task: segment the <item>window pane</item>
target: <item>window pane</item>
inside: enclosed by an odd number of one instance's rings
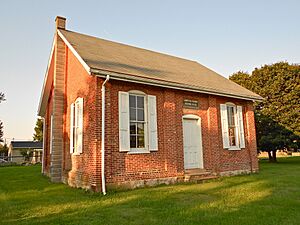
[[[227,106],[228,118],[228,124],[229,126],[233,126],[235,125],[234,120],[234,107],[230,106]]]
[[[140,96],[137,96],[137,108],[144,108],[144,97]]]
[[[136,96],[130,95],[129,96],[129,106],[135,108],[136,108]]]
[[[135,135],[131,135],[130,138],[130,148],[136,148],[136,136]]]
[[[130,120],[136,121],[136,109],[134,108],[130,108]]]
[[[143,136],[144,132],[144,124],[142,123],[137,123],[137,134],[141,135],[142,134]]]
[[[137,120],[140,121],[144,121],[144,110],[142,109],[137,109],[137,114],[138,112],[137,116]]]
[[[138,139],[137,147],[140,148],[144,148],[145,146],[144,140],[144,136],[139,136],[137,137]]]
[[[236,146],[235,133],[235,128],[233,127],[234,128],[229,128],[229,140],[230,146]]]
[[[136,123],[130,123],[130,134],[136,134]]]

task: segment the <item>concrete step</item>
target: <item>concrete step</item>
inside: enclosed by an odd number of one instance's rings
[[[214,174],[209,171],[207,171],[204,169],[194,169],[192,170],[186,170],[184,176],[184,182],[200,182],[205,180],[214,179],[218,178],[218,176]]]

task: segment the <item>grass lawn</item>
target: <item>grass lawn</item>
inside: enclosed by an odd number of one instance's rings
[[[260,174],[223,178],[201,184],[182,184],[111,193],[104,197],[102,195],[71,188],[62,184],[53,184],[45,177],[41,175],[39,166],[21,167],[0,167],[0,224],[109,224],[116,224],[120,225],[133,224],[139,225],[146,224],[159,224],[163,225],[180,224],[204,224],[211,225],[224,224],[255,225],[300,224],[300,156],[291,158],[279,158],[279,164],[270,164],[266,161],[260,163]]]

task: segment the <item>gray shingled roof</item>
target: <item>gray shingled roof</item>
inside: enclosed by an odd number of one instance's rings
[[[152,51],[114,42],[86,35],[66,30],[60,30],[63,35],[85,62],[91,69],[98,69],[104,71],[108,71],[140,78],[150,79],[155,82],[168,82],[183,86],[184,87],[191,87],[196,90],[201,90],[210,93],[227,94],[234,97],[242,97],[257,100],[263,99],[258,95],[242,87],[211,70],[195,61],[188,60]]]
[[[38,149],[42,149],[43,147],[43,142],[31,141],[11,141],[11,144],[13,148],[23,148]]]

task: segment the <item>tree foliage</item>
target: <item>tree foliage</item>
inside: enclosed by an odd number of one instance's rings
[[[265,65],[260,68],[257,68],[250,74],[243,72],[238,72],[232,75],[229,79],[241,85],[265,98],[264,101],[255,104],[256,111],[255,112],[257,133],[258,149],[264,151],[269,151],[270,161],[276,161],[276,150],[281,149],[290,149],[288,150],[299,148],[300,141],[299,137],[300,133],[300,65],[294,64],[290,64],[286,62],[280,62],[270,65]]]
[[[241,71],[239,71],[235,73],[230,76],[229,79],[242,86],[250,90],[252,90],[252,86],[251,75],[249,73]]]
[[[43,141],[43,120],[40,118],[38,118],[36,122],[36,125],[34,129],[33,140],[36,141]]]
[[[6,100],[5,97],[4,93],[0,92],[0,104],[1,102]]]
[[[24,149],[20,149],[20,154],[24,157],[25,161],[29,161],[31,159],[29,158],[33,156],[33,151],[32,150]]]
[[[0,121],[0,142],[3,142],[3,134],[4,136],[3,127],[3,123],[4,122]]]
[[[0,142],[3,142],[3,134],[4,136],[3,128],[3,124],[1,120],[0,121]],[[6,100],[5,97],[4,93],[0,92],[0,104],[1,102]]]
[[[6,143],[3,145],[0,144],[0,153],[6,155],[7,156],[8,155],[8,151],[9,149]]]

